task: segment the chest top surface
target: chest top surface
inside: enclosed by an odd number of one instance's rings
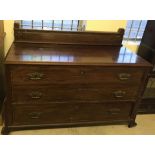
[[[128,49],[122,46],[123,47],[107,46],[102,46],[72,45],[54,45],[50,47],[37,47],[31,44],[12,44],[12,45],[6,57],[5,64],[32,64],[53,65],[101,65],[106,66],[121,65],[142,66],[150,66],[150,64],[139,56]]]

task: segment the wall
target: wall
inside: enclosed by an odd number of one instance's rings
[[[6,34],[4,42],[4,46],[5,56],[8,51],[14,39],[14,31],[13,33],[14,20],[4,20],[4,32],[6,32]]]
[[[120,28],[125,28],[126,26],[126,22],[128,21],[124,20],[87,20],[86,25],[86,30],[101,31],[116,31]]]

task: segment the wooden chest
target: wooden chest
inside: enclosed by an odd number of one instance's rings
[[[151,68],[150,64],[125,48],[123,47],[77,45],[53,45],[49,47],[39,47],[29,43],[15,43],[12,46],[6,60],[7,94],[6,98],[4,115],[5,125],[1,133],[5,134],[12,130],[39,128],[74,126],[110,124],[121,124],[126,123],[131,127],[135,125],[135,120],[138,106],[147,78],[147,74]]]

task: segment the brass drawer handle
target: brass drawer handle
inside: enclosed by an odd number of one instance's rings
[[[118,90],[120,91],[116,91],[115,90],[114,95],[116,98],[120,98],[125,97],[123,96],[127,93],[124,91]]]
[[[85,71],[81,71],[80,73],[81,75],[85,75]]]
[[[32,99],[40,99],[42,97],[42,93],[40,92],[35,91],[33,92],[32,92],[29,94]]]
[[[118,75],[120,80],[124,81],[129,79],[131,76],[131,74],[125,73],[121,73]]]
[[[32,72],[34,73],[29,73],[28,76],[30,80],[41,80],[43,78],[44,74],[42,73],[36,72]]]
[[[31,117],[29,118],[35,119],[39,119],[41,114],[40,112],[34,112],[27,114]]]

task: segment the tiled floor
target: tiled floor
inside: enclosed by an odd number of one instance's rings
[[[141,135],[139,134],[146,135],[155,134],[155,114],[151,114],[153,115],[138,115],[137,117],[137,121],[135,121],[139,124],[137,126],[133,128],[129,128],[125,125],[113,125],[101,126],[85,127],[69,128],[51,129],[32,130],[27,130],[17,131],[11,132],[11,135],[86,135],[123,135],[121,134],[130,135]],[[0,126],[0,131],[2,127],[3,126]]]

